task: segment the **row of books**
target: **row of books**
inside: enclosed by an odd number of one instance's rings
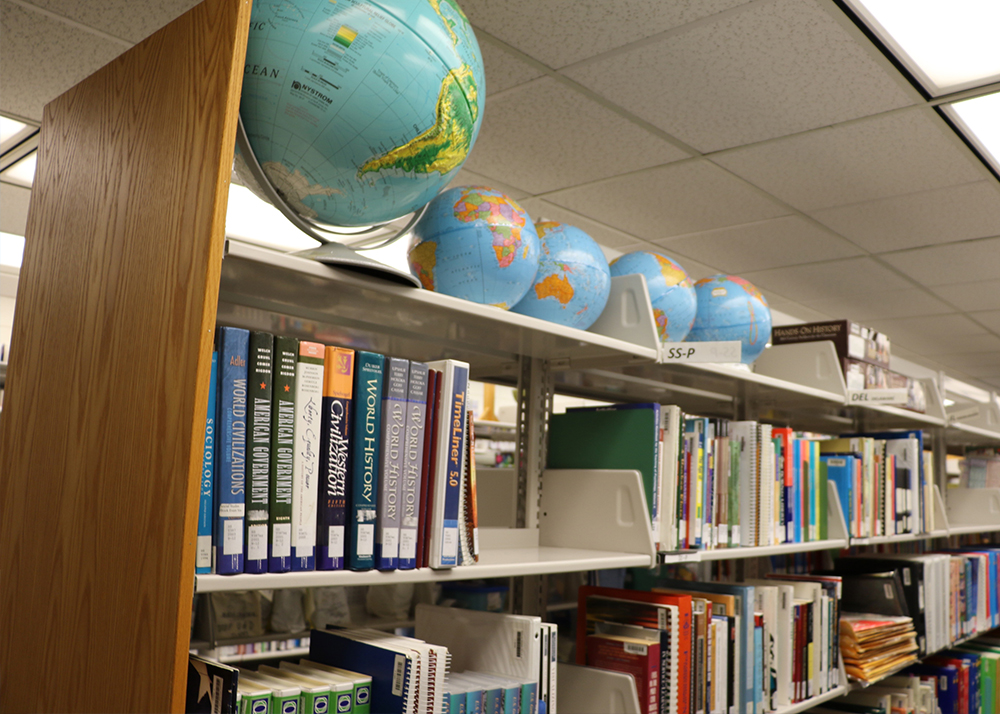
[[[588,586],[579,590],[576,663],[630,673],[635,678],[641,711],[662,714],[758,714],[807,700],[840,686],[838,617],[841,588],[839,577],[772,575],[769,579],[739,583],[712,583],[664,580],[650,592]]]
[[[468,365],[452,359],[425,363],[227,326],[218,327],[209,397],[198,526],[196,572],[228,574],[319,570],[445,568],[478,560],[471,413],[467,411]]]
[[[298,662],[283,661],[276,667],[261,665],[256,670],[224,665],[192,655],[189,666],[187,711],[323,714],[329,711],[422,714],[462,713],[475,714],[544,714],[556,711],[558,629],[554,624],[544,623],[537,617],[421,605],[416,610],[415,638],[365,628],[312,630],[309,640],[309,657]]]
[[[1000,546],[970,546],[962,549],[918,554],[878,553],[837,559],[834,571],[851,583],[845,594],[845,608],[890,616],[907,616],[912,618],[916,635],[917,655],[922,657],[952,645],[957,642],[1000,626]]]
[[[960,473],[957,486],[965,488],[1000,488],[1000,456],[987,453],[981,454],[967,454],[960,464]]]
[[[564,414],[554,414],[550,420],[548,467],[636,469],[642,474],[655,542],[662,551],[774,545],[825,540],[828,536],[827,480],[835,482],[852,538],[925,532],[933,528],[929,478],[920,431],[894,432],[829,439],[807,438],[789,428],[755,422],[697,417],[684,414],[678,406],[652,403],[632,403],[570,409]]]
[[[945,650],[875,684],[809,710],[814,714],[995,714],[1000,713],[1000,630],[986,636],[972,640],[960,646]]]

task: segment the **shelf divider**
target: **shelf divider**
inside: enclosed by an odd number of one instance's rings
[[[948,490],[946,501],[946,512],[949,525],[949,533],[955,535],[1000,530],[1000,488],[981,488],[977,489],[957,488]]]
[[[770,377],[813,389],[840,395],[845,403],[847,399],[847,389],[841,366],[832,341],[819,341],[784,345],[766,348],[754,363],[753,367],[756,374]]]
[[[558,684],[558,702],[561,710],[578,714],[641,714],[635,680],[631,675],[613,671],[571,664],[559,663],[557,672]]]

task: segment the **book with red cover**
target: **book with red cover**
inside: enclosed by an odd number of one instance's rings
[[[925,658],[924,664],[936,666],[955,666],[958,672],[958,714],[978,714],[978,710],[970,710],[970,676],[971,666],[967,660],[950,657],[946,655],[937,655]]]
[[[680,619],[680,635],[678,645],[679,668],[678,675],[678,714],[689,714],[691,707],[692,601],[691,594],[667,594],[593,586],[583,586],[578,589],[577,630],[577,664],[586,665],[586,642],[588,626],[586,602],[588,597],[595,596],[629,600],[646,603],[672,605],[677,606]]]
[[[635,681],[641,711],[651,714],[659,714],[659,697],[660,645],[658,641],[613,634],[592,634],[585,637],[585,665],[631,674]]]
[[[437,429],[440,400],[441,372],[432,369],[428,371],[427,403],[425,422],[423,461],[421,473],[418,514],[417,551],[417,567],[428,567],[429,553],[427,546],[427,538],[430,516],[430,505],[433,494],[433,479],[430,477],[436,467],[435,458],[435,451],[432,447]]]

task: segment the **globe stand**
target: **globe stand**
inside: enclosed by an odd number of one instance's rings
[[[284,215],[296,228],[323,245],[293,254],[327,264],[386,279],[409,286],[420,287],[420,282],[415,276],[364,255],[357,250],[322,235],[320,231],[333,235],[354,236],[375,231],[384,226],[375,226],[353,233],[338,233],[334,230],[322,227],[304,218],[290,207],[285,199],[273,186],[257,160],[248,139],[240,116],[237,127],[237,145],[247,169],[268,201]],[[413,214],[407,224],[396,233],[369,250],[384,247],[396,241],[409,231],[426,210],[426,206]]]

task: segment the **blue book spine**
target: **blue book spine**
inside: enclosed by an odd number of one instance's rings
[[[503,698],[503,690],[499,687],[495,687],[485,690],[484,703],[484,710],[485,714],[503,714],[502,704]]]
[[[224,326],[219,328],[218,343],[219,356],[218,413],[219,437],[217,455],[215,561],[217,574],[238,574],[244,572],[244,536],[247,429],[247,364],[249,340],[249,330]]]
[[[382,400],[381,455],[378,482],[378,505],[376,519],[374,559],[376,568],[380,570],[394,570],[398,568],[399,546],[401,484],[405,441],[407,394],[409,370],[409,360],[390,357],[387,362],[383,384]]]
[[[853,509],[852,486],[854,470],[853,457],[849,455],[839,455],[823,454],[820,459],[826,464],[828,480],[833,481],[836,487],[842,510],[850,532],[854,517]]]
[[[340,570],[345,568],[344,550],[347,519],[347,504],[350,469],[350,440],[351,412],[354,378],[354,350],[328,346],[325,353],[320,452],[320,472],[318,506],[317,557],[317,570]]]
[[[537,714],[537,707],[538,703],[537,690],[538,687],[537,682],[528,682],[522,684],[521,702],[522,702],[521,714]]]
[[[429,370],[426,364],[411,361],[407,394],[405,442],[404,447],[400,506],[401,510],[398,569],[415,569],[417,555],[416,548],[420,518],[419,497],[421,486],[426,424],[426,412]]]
[[[803,542],[802,516],[802,498],[801,481],[802,477],[801,456],[802,441],[798,439],[794,439],[792,446],[793,450],[792,461],[793,476],[792,483],[793,494],[792,495],[793,502],[792,507],[794,523],[794,542],[799,543]]]
[[[381,395],[385,356],[359,350],[356,354],[355,369],[353,440],[351,450],[350,518],[351,528],[348,543],[348,568],[355,570],[368,570],[374,568],[374,549],[378,486],[377,482],[380,456]]]
[[[213,350],[209,388],[200,494],[196,557],[196,574],[210,573],[212,569],[212,538],[214,514],[214,500],[215,448],[217,437],[217,405],[218,353]]]
[[[470,714],[483,714],[483,691],[481,690],[471,690],[466,695],[466,711]]]

